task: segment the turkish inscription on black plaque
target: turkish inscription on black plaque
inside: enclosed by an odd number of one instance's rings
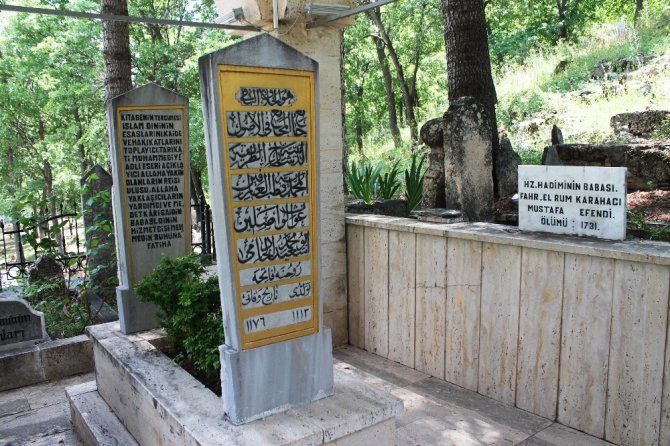
[[[163,252],[172,256],[188,254],[190,245],[189,208],[185,191],[188,165],[185,110],[179,107],[152,107],[140,108],[119,109],[121,163],[122,177],[125,183],[122,187],[125,199],[128,237],[127,242],[132,253],[132,274],[134,281],[139,280],[147,272],[143,266],[153,267]]]

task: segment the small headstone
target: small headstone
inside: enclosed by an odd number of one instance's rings
[[[67,294],[67,287],[63,273],[63,266],[57,261],[53,255],[49,255],[48,254],[39,257],[28,271],[28,279],[30,284],[35,284],[49,282],[55,286],[50,287],[50,293],[62,296]],[[49,298],[54,296],[45,296]]]
[[[188,163],[188,99],[154,84],[148,84],[114,98],[108,103],[107,116],[112,150],[113,198],[119,280],[117,299],[121,331],[126,334],[155,328],[155,305],[138,300],[133,291],[134,285],[156,266],[163,256],[175,257],[184,256],[191,252],[191,232]]]
[[[614,240],[623,240],[626,236],[626,168],[556,166],[531,166],[521,165],[519,169],[519,228],[523,230],[578,235]]]
[[[452,102],[444,118],[444,147],[445,207],[460,210],[465,221],[492,221],[494,216],[493,189],[492,134],[493,129],[489,128],[486,108],[471,97],[462,97]]]
[[[105,224],[113,225],[113,212],[111,198],[111,192],[113,184],[112,176],[100,165],[95,165],[81,178],[83,216],[87,246],[87,267],[90,272],[89,281],[91,287],[95,292],[103,297],[113,296],[117,272],[116,266],[115,239],[112,232],[104,228]]]
[[[510,141],[507,137],[503,137],[500,142],[500,145],[496,161],[496,168],[498,187],[498,197],[507,197],[512,195],[517,192],[518,180],[518,167],[521,163],[521,159],[517,152],[514,150]]]
[[[199,62],[207,140],[207,158],[211,185],[213,218],[219,256],[218,266],[224,316],[225,345],[220,346],[224,411],[232,423],[241,424],[331,395],[333,388],[331,331],[323,325],[322,302],[319,295],[318,218],[318,164],[316,99],[318,64],[272,36],[263,34],[202,57]]]
[[[429,164],[424,178],[423,189],[423,198],[422,203],[425,208],[440,208],[445,206],[444,159],[443,130],[443,118],[437,118],[429,121],[424,124],[420,131],[420,141],[430,147]]]
[[[553,125],[551,133],[551,144],[554,145],[564,144],[564,140],[562,132],[558,126],[554,125]]]
[[[46,332],[43,313],[33,310],[25,300],[16,298],[0,298],[0,352],[29,346],[49,339]]]

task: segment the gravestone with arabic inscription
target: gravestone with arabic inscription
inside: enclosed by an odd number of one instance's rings
[[[33,310],[29,304],[25,300],[17,298],[8,298],[0,297],[0,352],[29,346],[49,339],[45,327],[44,313]]]
[[[119,281],[117,299],[121,331],[126,334],[155,328],[155,305],[138,301],[133,291],[134,285],[156,266],[163,256],[175,257],[188,255],[191,250],[191,233],[188,146],[188,99],[154,84],[149,83],[112,99],[107,105],[107,118],[110,137],[113,181],[113,200]]]
[[[333,390],[331,331],[322,325],[322,306],[319,294],[318,217],[318,167],[316,98],[318,63],[269,35],[261,35],[200,58],[201,88],[206,127],[207,156],[215,233],[219,255],[218,266],[222,298],[226,344],[220,347],[221,356],[224,412],[232,423],[241,424],[331,395]]]

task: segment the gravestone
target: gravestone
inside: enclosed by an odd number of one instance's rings
[[[175,257],[189,254],[191,250],[191,230],[188,165],[188,99],[154,84],[148,84],[112,99],[107,105],[107,119],[110,133],[113,186],[113,201],[119,282],[117,289],[117,299],[121,331],[126,334],[155,328],[155,305],[138,301],[133,291],[135,284],[154,268],[163,256]]]
[[[43,312],[34,311],[25,300],[17,298],[0,298],[0,352],[29,346],[49,339],[46,332]]]
[[[111,198],[111,193],[113,182],[111,175],[100,165],[94,165],[82,178],[80,182],[82,189],[82,212],[84,223],[87,248],[87,266],[90,272],[89,282],[95,291],[105,297],[114,293],[114,287],[113,282],[116,277],[115,256],[115,240],[113,234],[105,228],[105,224],[113,224],[113,212]]]
[[[215,235],[220,256],[218,267],[223,309],[226,344],[220,347],[224,413],[233,424],[241,424],[331,395],[333,386],[331,331],[322,324],[322,304],[319,293],[318,178],[317,121],[316,108],[318,64],[270,35],[263,34],[200,58],[201,88],[205,118],[207,153]]]
[[[559,166],[524,166],[519,166],[519,228],[525,230],[577,235],[622,241],[626,236],[626,168]]]
[[[464,221],[492,221],[494,216],[493,193],[492,129],[485,125],[488,121],[486,108],[471,97],[461,97],[452,102],[444,117],[444,154],[445,200],[446,208],[461,210]]]

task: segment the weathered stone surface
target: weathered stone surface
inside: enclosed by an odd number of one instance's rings
[[[207,445],[264,445],[299,444],[303,445],[330,444],[363,444],[369,435],[376,436],[370,430],[389,426],[383,424],[402,412],[402,401],[388,393],[371,387],[362,381],[339,371],[335,372],[335,394],[331,397],[290,409],[285,412],[240,426],[236,426],[224,420],[219,398],[156,349],[141,336],[125,336],[120,333],[118,324],[105,324],[87,328],[93,342],[96,360],[96,379],[98,392],[138,443],[149,445],[157,444],[172,445],[200,444]],[[389,436],[382,436],[386,445]],[[392,437],[396,434],[385,431]],[[361,435],[359,440],[352,436]]]
[[[423,191],[423,208],[441,208],[445,207],[444,187],[444,147],[443,118],[437,118],[427,122],[421,129],[420,134],[420,141],[424,143],[430,147],[429,164],[424,178]]]
[[[463,213],[463,218],[467,221],[489,221],[493,219],[494,211],[493,205],[492,150],[492,129],[487,127],[486,109],[472,97],[462,97],[452,102],[444,118],[444,151],[445,197],[446,207],[461,209]]]
[[[85,334],[77,337],[53,341],[49,341],[26,348],[4,352],[0,352],[0,369],[4,372],[0,374],[0,391],[8,390],[31,385],[42,382],[93,371],[93,359],[92,346]]]
[[[512,195],[517,192],[518,174],[518,167],[521,163],[521,159],[517,152],[514,151],[510,141],[507,137],[503,137],[500,142],[500,147],[498,152],[495,166],[496,170],[498,186],[498,196],[505,197]]]
[[[90,272],[89,283],[92,289],[104,298],[114,297],[114,291],[117,281],[115,238],[113,232],[103,229],[103,223],[113,224],[113,212],[111,198],[111,190],[113,183],[111,175],[100,165],[95,165],[82,177],[80,184],[82,188],[82,204],[87,252],[87,265]]]
[[[393,199],[389,200],[384,200],[375,202],[372,204],[367,204],[362,200],[358,200],[348,203],[345,207],[345,212],[353,214],[367,214],[382,215],[402,217],[406,216],[407,204],[407,200],[397,199]]]
[[[628,167],[627,185],[629,191],[638,190],[647,190],[670,187],[670,144],[650,144],[606,144],[600,145],[578,144],[565,144],[545,147],[543,158],[543,165],[601,166],[606,167]]]
[[[639,112],[617,114],[611,117],[610,124],[615,134],[628,134],[634,136],[646,138],[650,136],[655,131],[659,129],[663,122],[670,120],[670,111],[656,110],[648,110]]]

